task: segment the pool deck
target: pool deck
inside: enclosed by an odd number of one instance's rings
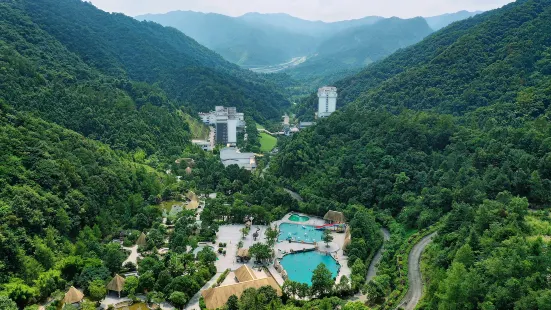
[[[249,234],[243,240],[240,230],[246,226],[242,224],[237,224],[223,225],[219,227],[215,244],[210,244],[216,253],[219,243],[226,243],[226,256],[217,253],[218,259],[215,263],[218,272],[220,273],[227,269],[233,271],[244,264],[237,262],[236,256],[238,248],[237,247],[239,241],[243,241],[243,248],[250,248],[253,244],[261,242],[266,244],[265,232],[268,226],[264,225],[255,225],[253,221]],[[341,267],[337,279],[337,284],[343,275],[350,277],[351,272],[347,265],[348,258],[343,254],[342,248],[346,234],[342,233],[331,232],[334,238],[328,249],[323,242],[318,243],[319,250],[323,252],[329,252],[337,260]],[[271,224],[272,228],[279,228],[280,223],[287,223],[300,225],[319,226],[325,224],[325,221],[321,218],[296,212],[293,212],[286,215],[282,219]],[[283,241],[275,243],[274,250],[276,259],[281,259],[286,253],[307,249],[311,249],[316,248],[314,244]],[[269,264],[268,269],[279,285],[283,285],[284,280],[280,272],[277,271],[273,264]],[[293,214],[307,216],[311,219],[305,222],[295,222],[288,219]],[[259,237],[254,242],[253,233],[259,229]],[[254,259],[247,264],[250,268],[255,268]],[[233,277],[225,281],[231,281]]]
[[[334,240],[330,243],[328,249],[324,243],[319,241],[318,246],[320,252],[327,252],[332,253],[332,255],[340,265],[340,270],[338,274],[336,283],[339,283],[341,278],[345,275],[350,279],[351,271],[347,265],[348,263],[348,257],[344,255],[342,248],[345,240],[345,234],[343,233],[332,232]],[[272,227],[279,227],[280,224],[285,223],[314,226],[320,226],[325,224],[325,220],[318,217],[297,212],[292,212],[285,215],[283,219],[272,223]],[[277,261],[279,260],[286,254],[291,252],[291,250],[295,251],[315,248],[315,245],[311,244],[294,242],[290,243],[287,241],[282,241],[275,244],[274,249]],[[305,222],[300,222],[292,221],[288,218],[293,214],[304,216],[308,216],[310,219]],[[276,272],[280,276],[280,280],[276,279],[281,286],[283,283],[283,279],[280,272],[279,274],[274,267],[272,273]]]

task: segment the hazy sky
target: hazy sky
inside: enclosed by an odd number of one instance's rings
[[[149,13],[163,13],[176,10],[190,10],[204,12],[214,12],[234,16],[238,16],[248,12],[275,13],[286,13],[298,17],[311,20],[317,20],[332,21],[358,18],[370,15],[377,15],[387,17],[396,16],[405,18],[419,16],[432,16],[464,10],[474,11],[479,10],[488,10],[500,7],[512,1],[508,0],[88,0],[101,9],[112,12],[121,12],[131,16]]]

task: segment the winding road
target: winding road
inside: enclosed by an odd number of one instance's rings
[[[424,250],[432,241],[434,237],[437,233],[436,232],[422,238],[413,248],[409,254],[408,261],[408,276],[409,288],[405,296],[396,309],[414,310],[422,296],[423,290],[423,281],[420,266],[421,257]]]
[[[385,228],[380,228],[383,235],[383,240],[384,240],[383,244],[373,258],[368,268],[366,276],[366,283],[372,280],[377,274],[378,266],[381,260],[384,249],[384,245],[390,238],[390,232]],[[350,299],[356,301],[361,301],[365,303],[367,300],[367,296],[360,291]]]

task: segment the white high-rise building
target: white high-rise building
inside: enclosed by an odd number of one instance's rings
[[[329,116],[336,111],[337,99],[338,95],[337,94],[337,88],[335,87],[326,86],[318,89],[318,96],[319,100],[318,105],[318,112],[317,116],[320,118],[324,118]]]
[[[207,113],[198,113],[204,123],[215,128],[215,139],[217,143],[235,145],[237,142],[237,132],[245,127],[244,113],[237,113],[235,106],[226,108],[222,106],[216,106],[214,111]]]

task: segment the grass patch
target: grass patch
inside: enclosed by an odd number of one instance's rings
[[[258,130],[262,130],[266,128],[265,127],[257,123],[256,122],[256,127]]]
[[[189,126],[191,134],[193,139],[207,140],[209,135],[210,131],[209,127],[200,121],[186,114],[181,113],[186,122]]]
[[[161,202],[160,206],[161,210],[166,210],[168,214],[171,210],[173,205],[178,205],[183,204],[183,202],[172,200],[168,201],[165,201]]]
[[[265,153],[269,152],[276,146],[277,142],[277,138],[274,137],[266,133],[262,132],[261,134],[260,132],[260,142],[261,146],[260,148],[261,152]]]

